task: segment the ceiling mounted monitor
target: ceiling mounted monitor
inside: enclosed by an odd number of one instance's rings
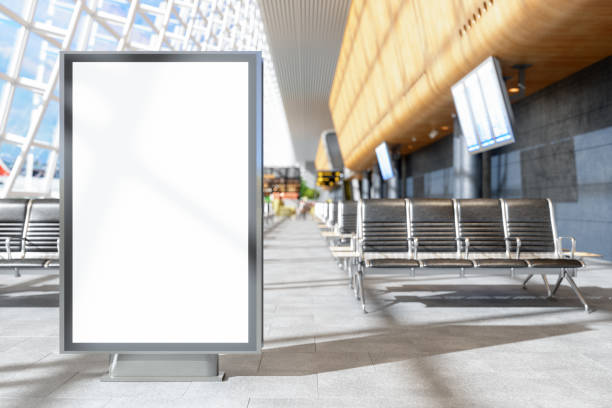
[[[375,149],[380,171],[383,180],[387,180],[392,178],[395,176],[392,165],[390,152],[387,144],[388,143],[384,142]]]
[[[498,60],[493,57],[489,57],[482,63],[451,88],[455,106],[462,132],[466,140],[467,148],[470,153],[476,153],[492,149],[515,142],[514,133],[512,128],[513,116]]]

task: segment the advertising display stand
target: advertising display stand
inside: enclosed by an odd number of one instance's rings
[[[262,181],[263,139],[262,60],[260,52],[61,52],[61,114],[60,319],[61,353],[110,353],[109,372],[104,381],[220,381],[219,353],[260,353],[262,342]]]

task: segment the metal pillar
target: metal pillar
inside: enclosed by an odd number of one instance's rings
[[[397,198],[401,197],[400,193],[401,177],[399,165],[399,160],[391,160],[393,169],[395,176],[385,182],[386,186],[386,191],[385,198]]]
[[[468,152],[464,137],[461,133],[460,126],[457,119],[455,117],[453,140],[453,162],[454,198],[481,198],[482,179],[481,174],[481,160],[480,155],[476,154],[473,155]]]
[[[364,172],[363,177],[361,181],[361,189],[362,199],[370,199],[371,197],[371,192],[370,173],[368,172]]]
[[[224,373],[218,370],[218,354],[110,354],[109,374],[102,378],[102,381],[114,382],[169,381],[181,381],[190,382],[194,381],[211,382],[223,381]]]
[[[371,176],[370,199],[378,199],[382,198],[382,179],[380,175],[380,172],[376,164],[371,171]]]

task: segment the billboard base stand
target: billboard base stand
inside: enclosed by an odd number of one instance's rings
[[[218,370],[218,354],[110,354],[109,373],[101,378],[102,382],[150,382],[159,381],[178,382],[182,381],[189,382],[219,382],[223,380],[224,374]]]

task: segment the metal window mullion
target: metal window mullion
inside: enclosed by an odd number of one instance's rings
[[[161,35],[160,34],[161,29],[144,13],[142,7],[140,7],[138,11],[145,21],[153,30],[157,35]],[[150,50],[155,48],[153,44],[149,44],[146,49]],[[174,47],[166,41],[165,41],[168,46],[174,51]]]
[[[128,38],[132,30],[135,18],[139,5],[139,0],[132,0],[129,7],[127,16],[126,21],[124,25],[122,34],[121,38],[118,43],[117,48],[118,51],[123,51],[128,45],[129,47],[129,42]]]
[[[34,4],[31,17],[29,15],[23,18],[17,14],[0,3],[0,12],[4,13],[8,17],[19,24],[29,32],[34,32],[45,40],[50,42],[59,47],[60,43],[57,39],[47,34],[48,33],[44,29],[36,28],[32,21],[37,1],[38,0],[32,0],[25,4],[30,5]]]
[[[182,46],[182,49],[187,49],[190,40],[202,51],[202,47],[200,44],[192,35],[194,23],[197,13],[201,0],[195,0],[188,19],[186,30]]]
[[[105,19],[100,16],[97,12],[91,9],[80,1],[82,10],[86,12],[93,19],[106,30],[119,42],[121,35],[116,32],[108,23]]]
[[[79,39],[77,43],[77,50],[85,50],[89,41],[92,29],[93,23],[93,19],[86,12],[83,17],[83,28],[80,35]],[[90,0],[90,4],[94,4],[94,0]]]
[[[15,145],[20,146],[24,144],[26,140],[26,138],[22,136],[7,132],[4,136],[4,140],[6,143],[10,143]],[[35,140],[32,142],[32,146],[50,150],[59,150],[51,144],[44,142]]]
[[[66,30],[60,28],[46,23],[33,22],[31,26],[31,31],[32,31],[40,35],[45,35],[53,36],[61,38],[65,37],[66,33]]]
[[[11,77],[4,73],[0,71],[0,79],[13,84],[13,86],[20,87],[31,91],[40,94],[42,94],[46,88],[46,84],[42,82],[23,77],[16,77],[18,78]]]
[[[0,12],[2,12],[10,18],[22,25],[19,30],[20,30],[7,71],[7,76],[11,78],[17,78],[21,69],[26,47],[30,32],[28,28],[33,18],[37,0],[30,0],[25,7],[26,20],[24,20],[0,3]],[[1,95],[0,106],[0,135],[5,132],[8,121],[8,117],[14,96],[15,88],[13,81],[9,81]],[[21,21],[16,20],[14,17],[18,17]]]
[[[59,59],[58,59],[51,73],[47,87],[43,95],[41,104],[37,110],[30,125],[25,141],[11,171],[1,195],[6,198],[13,188],[17,177],[23,166],[24,160],[29,151],[32,146],[35,137],[40,127],[43,118],[50,101],[51,97],[59,76]],[[62,50],[69,48],[75,33],[79,15],[83,7],[82,1],[78,0],[76,4],[67,30],[67,34],[61,46]]]
[[[161,50],[162,46],[165,41],[165,37],[171,14],[173,6],[174,0],[167,0],[166,7],[163,14],[161,28],[159,32],[159,36],[156,43],[154,47],[157,51]],[[171,48],[173,48],[170,43],[165,43]]]

